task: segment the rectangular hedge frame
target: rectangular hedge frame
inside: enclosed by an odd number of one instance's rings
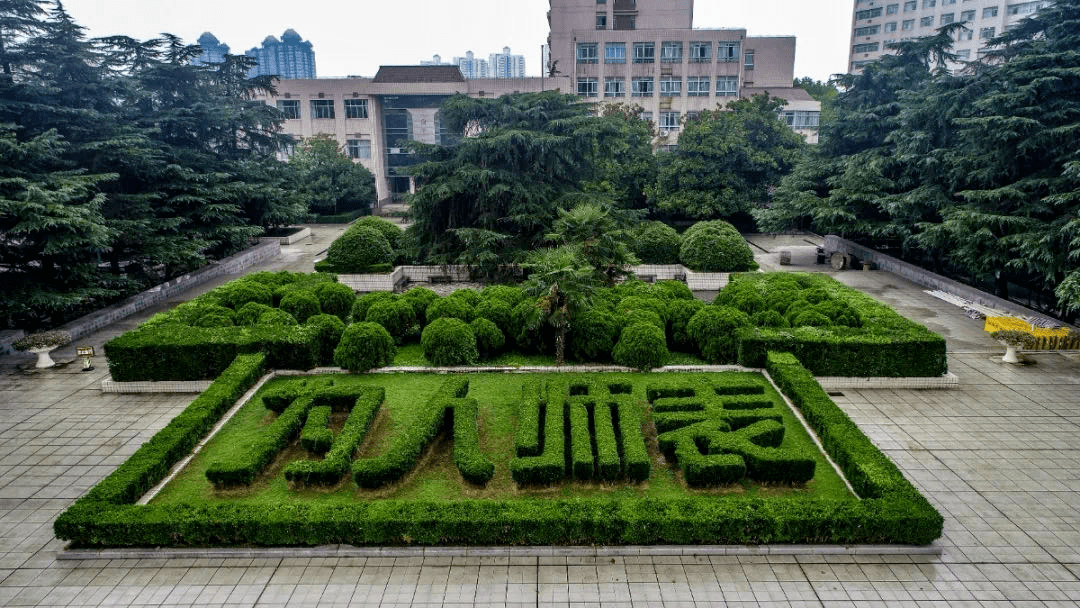
[[[509,545],[822,543],[827,544],[883,543],[925,545],[940,537],[944,519],[828,397],[806,369],[792,355],[769,355],[767,368],[781,388],[804,413],[863,500],[831,501],[806,496],[727,498],[691,497],[673,500],[616,498],[451,502],[383,500],[347,505],[304,504],[258,505],[219,504],[135,505],[136,499],[166,475],[223,413],[263,373],[263,355],[241,355],[199,398],[122,465],[56,519],[55,535],[83,547],[264,545],[269,546],[338,544],[365,545]]]

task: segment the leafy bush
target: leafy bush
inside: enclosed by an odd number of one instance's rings
[[[354,273],[368,272],[375,265],[392,263],[394,258],[393,251],[390,244],[384,235],[378,229],[365,225],[354,225],[349,228],[340,236],[331,243],[325,261],[333,266],[335,272]]]
[[[263,313],[274,310],[271,306],[254,302],[249,302],[241,307],[236,313],[234,317],[236,325],[243,326],[252,326],[256,324]]]
[[[272,288],[257,281],[246,278],[232,281],[215,289],[213,293],[221,304],[232,309],[237,310],[249,303],[268,305],[272,304]]]
[[[340,367],[356,372],[364,371],[392,364],[396,352],[396,348],[393,339],[386,329],[375,323],[361,322],[352,324],[346,327],[339,344],[334,353],[334,362]]]
[[[675,229],[659,221],[646,221],[638,225],[632,233],[632,241],[630,245],[632,251],[644,264],[679,264],[679,250],[681,242],[681,237]]]
[[[673,300],[667,304],[667,311],[670,321],[668,325],[668,343],[671,349],[686,352],[691,352],[697,349],[696,340],[687,332],[687,326],[690,320],[695,314],[706,306],[704,302],[692,298],[692,300]]]
[[[350,318],[355,322],[361,322],[366,320],[367,312],[372,305],[377,302],[396,299],[398,296],[389,292],[371,292],[356,298],[352,305],[350,313]]]
[[[830,327],[833,325],[832,320],[828,317],[815,310],[805,310],[794,316],[791,325],[794,327]]]
[[[476,337],[471,327],[465,322],[458,318],[448,317],[441,317],[431,322],[422,332],[421,341],[425,357],[435,366],[445,366],[468,365],[476,363],[479,355],[477,348]],[[448,298],[440,301],[452,300]]]
[[[679,257],[683,264],[692,270],[706,272],[738,272],[756,269],[752,251],[743,237],[729,223],[718,221],[700,222],[691,227],[683,236]]]
[[[626,314],[638,310],[644,310],[651,311],[657,314],[661,321],[661,328],[664,329],[666,325],[667,313],[667,303],[660,299],[651,297],[633,296],[622,298],[615,309],[621,314]]]
[[[473,317],[486,319],[493,322],[503,333],[507,333],[511,327],[512,308],[505,300],[497,298],[488,298],[480,301],[473,310]]]
[[[651,291],[654,297],[658,298],[665,301],[686,300],[693,300],[694,296],[692,292],[686,284],[680,281],[674,280],[661,280],[653,284]]]
[[[334,352],[340,341],[345,329],[345,324],[339,317],[327,314],[319,314],[311,317],[306,321],[305,325],[313,330],[314,339],[318,353],[318,363],[322,365],[332,365]]]
[[[751,316],[751,322],[753,326],[764,328],[786,328],[790,326],[784,317],[777,311],[770,309],[758,312]]]
[[[504,301],[512,308],[526,299],[525,291],[521,287],[510,285],[489,285],[481,290],[481,299],[488,300],[494,299]]]
[[[268,326],[294,326],[299,324],[295,317],[283,310],[279,309],[272,309],[259,315],[256,324]]]
[[[475,336],[480,359],[488,359],[499,353],[502,349],[505,343],[505,337],[503,333],[495,323],[485,318],[478,318],[470,323]]]
[[[442,298],[431,303],[427,309],[425,315],[429,324],[438,319],[445,318],[452,318],[467,322],[471,320],[473,316],[473,311],[471,306],[468,302],[467,297],[450,297]]]
[[[192,323],[192,327],[230,327],[234,326],[234,316],[231,310],[223,307],[217,307],[221,310],[211,310],[206,312]]]
[[[665,339],[664,330],[648,323],[635,323],[623,329],[620,338],[613,351],[614,360],[619,364],[645,371],[649,369],[662,366],[667,362],[669,355]]]
[[[413,287],[400,296],[413,307],[416,319],[424,326],[427,322],[426,313],[427,307],[440,298],[433,290],[422,287]]]
[[[385,397],[385,390],[381,387],[364,387],[354,403],[343,429],[334,441],[324,459],[295,461],[286,465],[284,472],[286,479],[292,482],[332,485],[338,483],[349,470],[352,458],[370,427]]]
[[[411,331],[416,322],[414,310],[410,303],[400,298],[384,299],[377,301],[371,305],[367,312],[366,321],[376,323],[385,328],[394,339],[397,344],[403,343]]]
[[[302,290],[295,290],[285,295],[281,300],[279,308],[293,316],[299,323],[303,323],[310,317],[322,313],[318,299],[312,291]]]
[[[511,333],[518,348],[525,352],[550,352],[553,342],[553,338],[549,326],[541,322],[539,309],[535,300],[527,299],[513,308],[511,316]]]
[[[332,431],[329,427],[331,414],[331,407],[326,405],[311,408],[300,434],[302,448],[319,455],[325,454],[330,448],[334,439]]]
[[[666,328],[664,321],[655,311],[643,309],[635,309],[624,313],[621,317],[622,323],[624,327],[639,323],[644,323],[652,325],[664,332]]]
[[[572,321],[568,339],[567,349],[572,359],[581,362],[606,362],[612,360],[612,352],[622,330],[623,324],[620,318],[611,312],[595,308],[591,308],[576,315]]]
[[[695,314],[687,324],[687,332],[694,340],[703,358],[713,363],[732,363],[736,361],[739,343],[737,331],[741,328],[750,326],[750,318],[744,313],[734,308],[719,306],[707,306]]]
[[[813,310],[827,317],[835,325],[840,325],[848,327],[861,327],[861,321],[855,309],[841,301],[834,299],[829,299],[818,303],[814,305]]]
[[[313,292],[320,285],[326,283],[332,283],[336,282],[336,276],[329,274],[314,273],[310,274],[289,273],[297,275],[294,279],[275,288],[273,292],[273,306],[279,306],[282,298],[286,295],[294,291],[306,291]]]
[[[450,298],[457,298],[462,300],[471,308],[475,307],[481,300],[480,292],[474,289],[465,288],[463,289],[457,289],[448,296]]]
[[[353,304],[357,298],[352,289],[346,285],[334,282],[318,283],[313,290],[319,302],[320,308],[323,313],[333,315],[344,321],[348,320]]]
[[[396,224],[390,221],[380,217],[368,215],[358,218],[349,228],[368,227],[373,228],[380,232],[386,240],[395,254],[402,249],[405,236],[405,232]]]

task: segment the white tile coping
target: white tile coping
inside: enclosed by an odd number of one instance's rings
[[[918,546],[906,545],[837,545],[774,544],[764,545],[565,546],[407,547],[358,547],[350,545],[329,545],[314,547],[216,548],[129,548],[107,549],[69,549],[58,552],[56,558],[60,560],[242,558],[275,558],[298,557],[302,558],[411,557],[593,557],[601,558],[612,556],[710,556],[829,555],[941,555],[944,549],[939,545]]]
[[[376,374],[413,373],[595,373],[603,372],[622,373],[637,372],[632,368],[616,365],[566,365],[562,366],[467,366],[447,367],[395,366],[379,368],[368,373]],[[951,372],[939,377],[816,377],[824,390],[861,389],[921,389],[934,390],[959,388],[959,378]],[[103,393],[201,393],[213,382],[209,380],[198,381],[118,382],[106,377],[100,386]],[[764,370],[747,368],[737,365],[672,365],[653,369],[653,373],[743,371],[765,372]],[[348,373],[345,369],[335,367],[319,367],[311,370],[277,370],[277,375],[300,375]]]

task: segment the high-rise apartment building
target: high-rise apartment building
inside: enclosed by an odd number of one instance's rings
[[[749,37],[745,29],[693,29],[693,0],[550,0],[549,41],[554,85],[589,99],[606,102],[628,102],[644,108],[643,116],[654,121],[662,136],[669,136],[672,144],[685,119],[734,99],[765,92],[788,101],[784,116],[791,126],[815,141],[820,105],[801,89],[793,88],[795,37]]]
[[[855,73],[864,65],[890,52],[887,46],[891,43],[931,35],[940,27],[953,23],[964,23],[966,29],[959,31],[955,39],[954,50],[961,62],[976,60],[984,50],[986,41],[1051,3],[1050,0],[855,0],[853,18],[848,70]],[[963,66],[959,63],[952,68]]]
[[[525,78],[525,57],[522,55],[517,55],[511,54],[510,47],[504,47],[502,53],[494,53],[489,55],[489,64],[491,69],[492,77],[497,78]]]
[[[217,63],[223,63],[225,56],[230,50],[229,46],[220,42],[211,32],[204,32],[197,41],[203,52],[192,62],[196,65],[203,65]]]
[[[301,36],[293,29],[287,29],[279,40],[273,36],[268,36],[263,42],[262,46],[250,49],[244,54],[256,58],[258,65],[249,72],[249,77],[265,75],[276,75],[283,79],[316,79],[315,56],[311,42],[302,40]]]
[[[492,78],[489,61],[476,57],[472,51],[467,51],[466,57],[455,57],[452,62],[459,67],[463,76],[467,79]]]

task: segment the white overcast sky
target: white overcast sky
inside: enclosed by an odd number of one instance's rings
[[[374,75],[380,65],[409,65],[438,53],[446,61],[471,49],[480,58],[509,46],[514,54],[525,54],[528,75],[540,75],[540,47],[546,41],[548,0],[258,0],[64,0],[65,8],[95,37],[119,34],[145,39],[163,32],[175,34],[193,44],[203,31],[211,31],[237,55],[257,45],[268,35],[278,36],[291,27],[314,46],[318,76]],[[694,26],[702,28],[746,28],[749,35],[795,35],[797,39],[795,76],[810,76],[821,81],[845,69],[850,36],[852,0],[696,0]]]

